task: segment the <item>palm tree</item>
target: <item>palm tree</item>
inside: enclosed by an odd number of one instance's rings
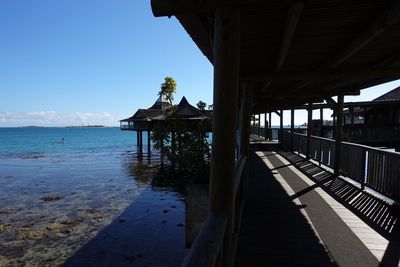
[[[167,101],[172,105],[172,102],[174,98],[174,94],[176,91],[176,87],[177,85],[175,80],[171,77],[165,77],[165,79],[164,83],[161,84],[160,90],[158,94],[160,97],[164,96]]]

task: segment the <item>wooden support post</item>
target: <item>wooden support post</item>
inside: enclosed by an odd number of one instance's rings
[[[240,35],[239,28],[240,22],[239,11],[231,7],[219,8],[215,11],[214,31],[214,79],[213,102],[214,106],[213,113],[213,138],[212,161],[210,173],[210,213],[221,212],[226,215],[228,219],[222,252],[220,259],[223,266],[231,266],[233,258],[232,251],[232,239],[234,216],[234,198],[233,200],[235,157],[236,131],[236,124],[238,97],[240,52]]]
[[[139,131],[139,156],[142,157],[143,149],[143,131]]]
[[[272,115],[270,111],[269,113],[269,128],[268,133],[269,139],[268,137],[269,141],[272,141]]]
[[[250,89],[248,85],[244,84],[243,87],[242,97],[241,101],[240,120],[240,126],[239,124],[240,130],[240,155],[243,155],[248,156],[249,154],[249,145],[250,131],[249,131],[251,112],[252,90]]]
[[[174,157],[176,154],[176,143],[175,132],[172,131],[171,134],[171,152]],[[174,171],[175,169],[175,162],[173,159],[172,163],[172,167]]]
[[[148,140],[147,144],[147,148],[148,158],[150,161],[151,153],[151,139],[150,130],[148,130],[147,133],[147,142]]]
[[[320,128],[321,126],[320,131],[320,136],[323,137],[324,137],[324,133],[323,135],[324,129],[323,131],[324,127],[323,128],[324,124],[323,111],[323,108],[320,108],[320,126],[321,124]]]
[[[311,134],[312,128],[312,118],[313,110],[312,103],[309,103],[308,112],[307,130],[306,148],[306,159],[309,159],[310,149]]]
[[[331,122],[333,122],[332,127],[332,138],[335,138],[336,134],[336,112],[337,111],[333,110],[333,114],[332,117],[333,121]]]
[[[293,109],[291,109],[291,133],[290,137],[291,135],[290,144],[290,150],[293,151],[293,145],[294,129],[294,122],[295,110]]]
[[[350,123],[352,127],[354,124],[354,108],[352,105],[350,108],[349,106],[350,116]]]
[[[279,138],[279,142],[282,143],[283,129],[283,110],[280,110],[280,128],[278,138]]]
[[[264,136],[265,140],[268,140],[268,133],[269,123],[267,119],[267,113],[264,113]]]
[[[343,130],[343,108],[344,96],[339,94],[337,104],[337,109],[336,113],[337,117],[337,127],[335,137],[335,152],[334,173],[334,177],[338,177],[340,175],[340,171],[341,151],[342,134]]]
[[[139,131],[136,131],[137,143],[138,148],[140,144],[140,142]]]

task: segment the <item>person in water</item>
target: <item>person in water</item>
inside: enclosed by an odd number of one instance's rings
[[[60,143],[63,144],[64,144],[64,138],[63,136]]]

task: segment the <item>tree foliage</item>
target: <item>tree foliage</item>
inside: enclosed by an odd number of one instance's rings
[[[181,119],[177,111],[177,107],[175,105],[164,111],[165,120],[164,124],[153,130],[152,139],[154,143],[154,148],[158,150],[162,153],[184,174],[193,176],[197,178],[197,180],[207,180],[209,176],[209,170],[211,159],[210,145],[206,136],[206,129],[209,125],[207,120],[200,123],[196,129],[189,129]]]
[[[163,82],[160,86],[160,90],[158,94],[158,96],[164,96],[168,102],[172,105],[172,104],[176,90],[177,85],[175,80],[171,77],[165,77],[164,84]]]
[[[207,105],[206,103],[200,100],[196,105],[199,110],[205,110],[205,109]]]

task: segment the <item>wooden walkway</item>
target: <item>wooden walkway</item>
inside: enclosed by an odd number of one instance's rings
[[[235,266],[358,266],[400,266],[400,225],[399,206],[396,207],[360,190],[342,179],[336,179],[332,181],[330,173],[324,169],[290,152],[282,151],[278,145],[257,143],[253,143],[250,164],[249,196],[244,209],[241,230],[236,255]]]

